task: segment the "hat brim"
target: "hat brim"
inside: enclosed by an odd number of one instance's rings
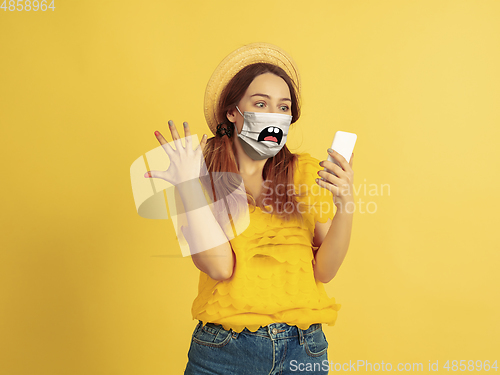
[[[217,124],[224,119],[217,119],[217,110],[220,97],[222,91],[229,82],[240,70],[249,65],[256,63],[269,63],[281,67],[294,82],[300,93],[300,78],[298,70],[295,63],[287,53],[278,47],[268,43],[253,43],[242,47],[234,51],[225,58],[218,66],[213,73],[206,87],[204,102],[204,111],[206,120],[209,127],[214,135],[216,132]]]

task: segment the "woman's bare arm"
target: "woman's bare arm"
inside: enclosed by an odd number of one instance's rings
[[[232,275],[234,266],[235,258],[230,243],[207,203],[200,183],[196,179],[182,184],[178,189],[185,208],[188,224],[187,228],[182,228],[189,245],[192,259],[196,267],[209,275],[212,279],[219,280],[229,279]]]
[[[315,259],[314,270],[315,278],[323,283],[327,283],[334,278],[344,260],[348,250],[351,236],[353,216],[353,213],[345,212],[338,210],[325,237],[324,238],[321,245],[316,254]]]
[[[319,235],[316,241],[316,246],[320,246],[315,256],[314,271],[316,279],[324,283],[328,283],[337,273],[347,253],[351,236],[354,211],[349,208],[355,206],[353,196],[353,180],[354,172],[352,168],[353,164],[353,153],[349,162],[340,154],[332,149],[328,149],[328,153],[341,164],[339,165],[327,160],[320,162],[321,166],[326,167],[329,171],[319,171],[318,174],[326,180],[324,181],[317,179],[316,181],[319,185],[331,191],[335,198],[331,203],[337,205],[337,210],[331,224],[325,223],[325,225],[321,224],[316,232]],[[324,236],[325,229],[330,225],[326,234]]]
[[[175,146],[175,150],[159,132],[155,132],[156,137],[169,157],[171,166],[165,171],[148,171],[144,177],[161,178],[173,184],[179,192],[184,207],[183,212],[186,216],[188,223],[187,227],[182,229],[189,246],[195,266],[215,280],[222,280],[232,277],[235,261],[235,256],[225,234],[208,205],[199,181],[203,156],[203,150],[206,144],[207,137],[204,135],[198,147],[193,151],[190,129],[187,122],[184,123],[185,139],[185,146],[183,146],[178,132],[173,122],[169,120],[169,126]]]

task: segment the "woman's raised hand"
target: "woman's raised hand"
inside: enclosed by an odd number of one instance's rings
[[[182,145],[180,137],[174,123],[170,120],[168,124],[176,150],[174,150],[161,134],[156,130],[155,135],[170,159],[170,163],[169,168],[165,171],[150,171],[146,172],[145,177],[158,178],[164,179],[174,185],[199,178],[201,170],[203,154],[203,150],[207,141],[207,135],[204,134],[200,143],[197,148],[193,150],[190,131],[188,123],[184,121],[185,143],[185,147]]]

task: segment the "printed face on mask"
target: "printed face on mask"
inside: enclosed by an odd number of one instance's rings
[[[248,156],[255,160],[262,160],[276,155],[285,144],[292,118],[291,113],[291,98],[288,86],[283,79],[271,73],[266,73],[256,77],[250,85],[234,111],[228,112],[227,116],[229,120],[235,124],[238,138],[243,149]]]
[[[254,160],[263,160],[275,156],[283,147],[285,143],[292,118],[290,115],[275,113],[249,112],[245,111],[243,115],[237,106],[236,108],[243,118],[243,126],[241,132],[237,134],[240,144],[247,155]]]

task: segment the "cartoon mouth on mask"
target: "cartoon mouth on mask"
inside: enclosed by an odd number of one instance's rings
[[[270,141],[275,142],[279,145],[281,141],[283,136],[283,132],[280,128],[271,126],[262,130],[260,134],[259,133],[258,141]]]

